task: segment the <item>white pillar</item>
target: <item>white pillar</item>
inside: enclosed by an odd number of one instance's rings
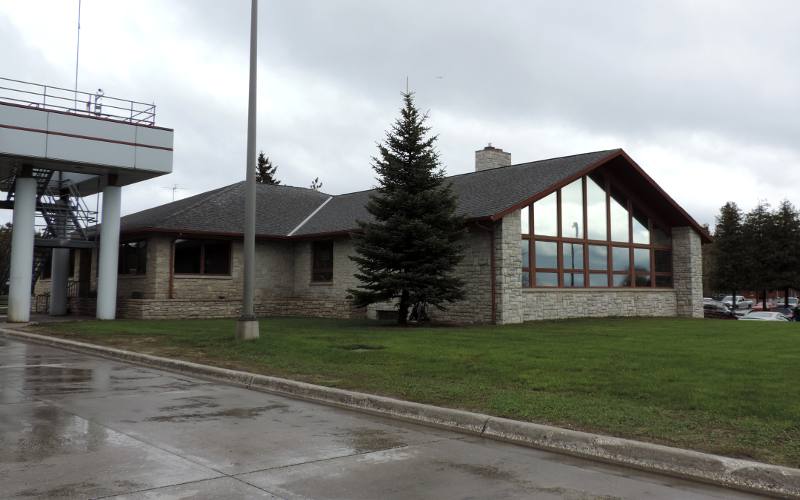
[[[118,260],[121,198],[121,188],[117,186],[108,186],[103,189],[102,218],[98,270],[97,306],[96,315],[97,319],[106,320],[115,320],[117,292]]]
[[[36,206],[36,180],[30,177],[17,177],[15,184],[11,256],[10,271],[10,285],[8,305],[8,322],[28,322],[30,318],[32,276],[33,264],[35,212]]]
[[[53,248],[52,253],[51,282],[51,294],[49,308],[49,315],[58,316],[66,315],[68,302],[67,293],[70,263],[69,261],[70,253],[69,249],[65,248]]]

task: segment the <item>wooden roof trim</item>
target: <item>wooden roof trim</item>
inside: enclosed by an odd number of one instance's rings
[[[622,158],[666,200],[688,223],[692,227],[696,230],[706,244],[714,240],[704,227],[695,220],[644,171],[623,149],[618,149],[607,156],[593,163],[575,174],[563,179],[544,190],[491,216],[492,221],[498,220],[512,212],[520,209],[531,204],[595,170],[600,167],[617,158]]]

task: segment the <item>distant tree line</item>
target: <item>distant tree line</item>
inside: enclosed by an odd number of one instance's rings
[[[280,185],[281,181],[277,179],[277,172],[278,166],[273,164],[269,157],[262,150],[258,155],[256,163],[256,183],[274,185]],[[318,191],[322,188],[323,184],[318,177],[315,177],[308,187],[313,190]]]
[[[746,290],[759,292],[766,308],[766,295],[768,290],[784,290],[787,295],[790,288],[800,289],[800,212],[787,200],[783,200],[775,210],[764,200],[746,214],[732,201],[722,206],[717,217],[713,243],[707,254],[710,286],[714,290],[734,296],[739,292]]]

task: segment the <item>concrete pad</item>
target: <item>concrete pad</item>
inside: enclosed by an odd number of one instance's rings
[[[656,475],[638,473],[612,466],[588,463],[582,460],[500,444],[479,438],[464,440],[449,440],[434,444],[425,444],[241,475],[237,477],[286,498],[343,499],[408,498],[464,499],[469,498],[511,499],[516,498],[557,499],[622,498],[675,499],[689,500],[705,498],[732,499],[753,497]]]
[[[141,439],[158,443],[160,447],[227,474],[233,474],[345,456],[447,439],[463,438],[457,434],[338,409],[237,388],[216,385],[187,391],[157,394],[143,393],[130,397],[83,398],[79,395],[59,399],[59,404],[66,409]]]
[[[4,387],[0,387],[0,405],[5,404],[9,404],[32,401],[31,397],[26,395],[19,391],[9,388]]]
[[[3,497],[88,498],[157,487],[220,476],[220,474],[169,453],[147,445],[90,420],[85,419],[43,402],[35,402],[0,406],[0,474]]]
[[[107,360],[97,359],[88,359],[83,355],[40,346],[22,344],[22,349],[17,345],[8,345],[0,348],[0,390],[9,389],[33,396],[46,396],[50,398],[79,393],[91,394],[94,398],[116,393],[140,392],[146,391],[159,393],[169,391],[186,390],[208,384],[208,382],[188,379],[177,375],[163,373]]]
[[[0,497],[59,497],[82,498],[123,494],[133,498],[272,498],[268,495],[293,498],[749,498],[743,493],[603,464],[352,411],[226,385],[61,350],[6,340],[0,350],[0,385],[10,394],[17,393],[32,400],[0,404]]]
[[[139,492],[111,497],[108,499],[121,500],[153,500],[162,499],[199,500],[217,500],[221,499],[232,500],[258,499],[271,500],[277,500],[281,498],[229,476],[222,478],[200,481]]]

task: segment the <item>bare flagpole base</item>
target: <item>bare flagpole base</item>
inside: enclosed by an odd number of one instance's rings
[[[257,319],[251,318],[239,318],[236,323],[236,334],[235,336],[237,340],[255,340],[259,338],[259,323]]]

